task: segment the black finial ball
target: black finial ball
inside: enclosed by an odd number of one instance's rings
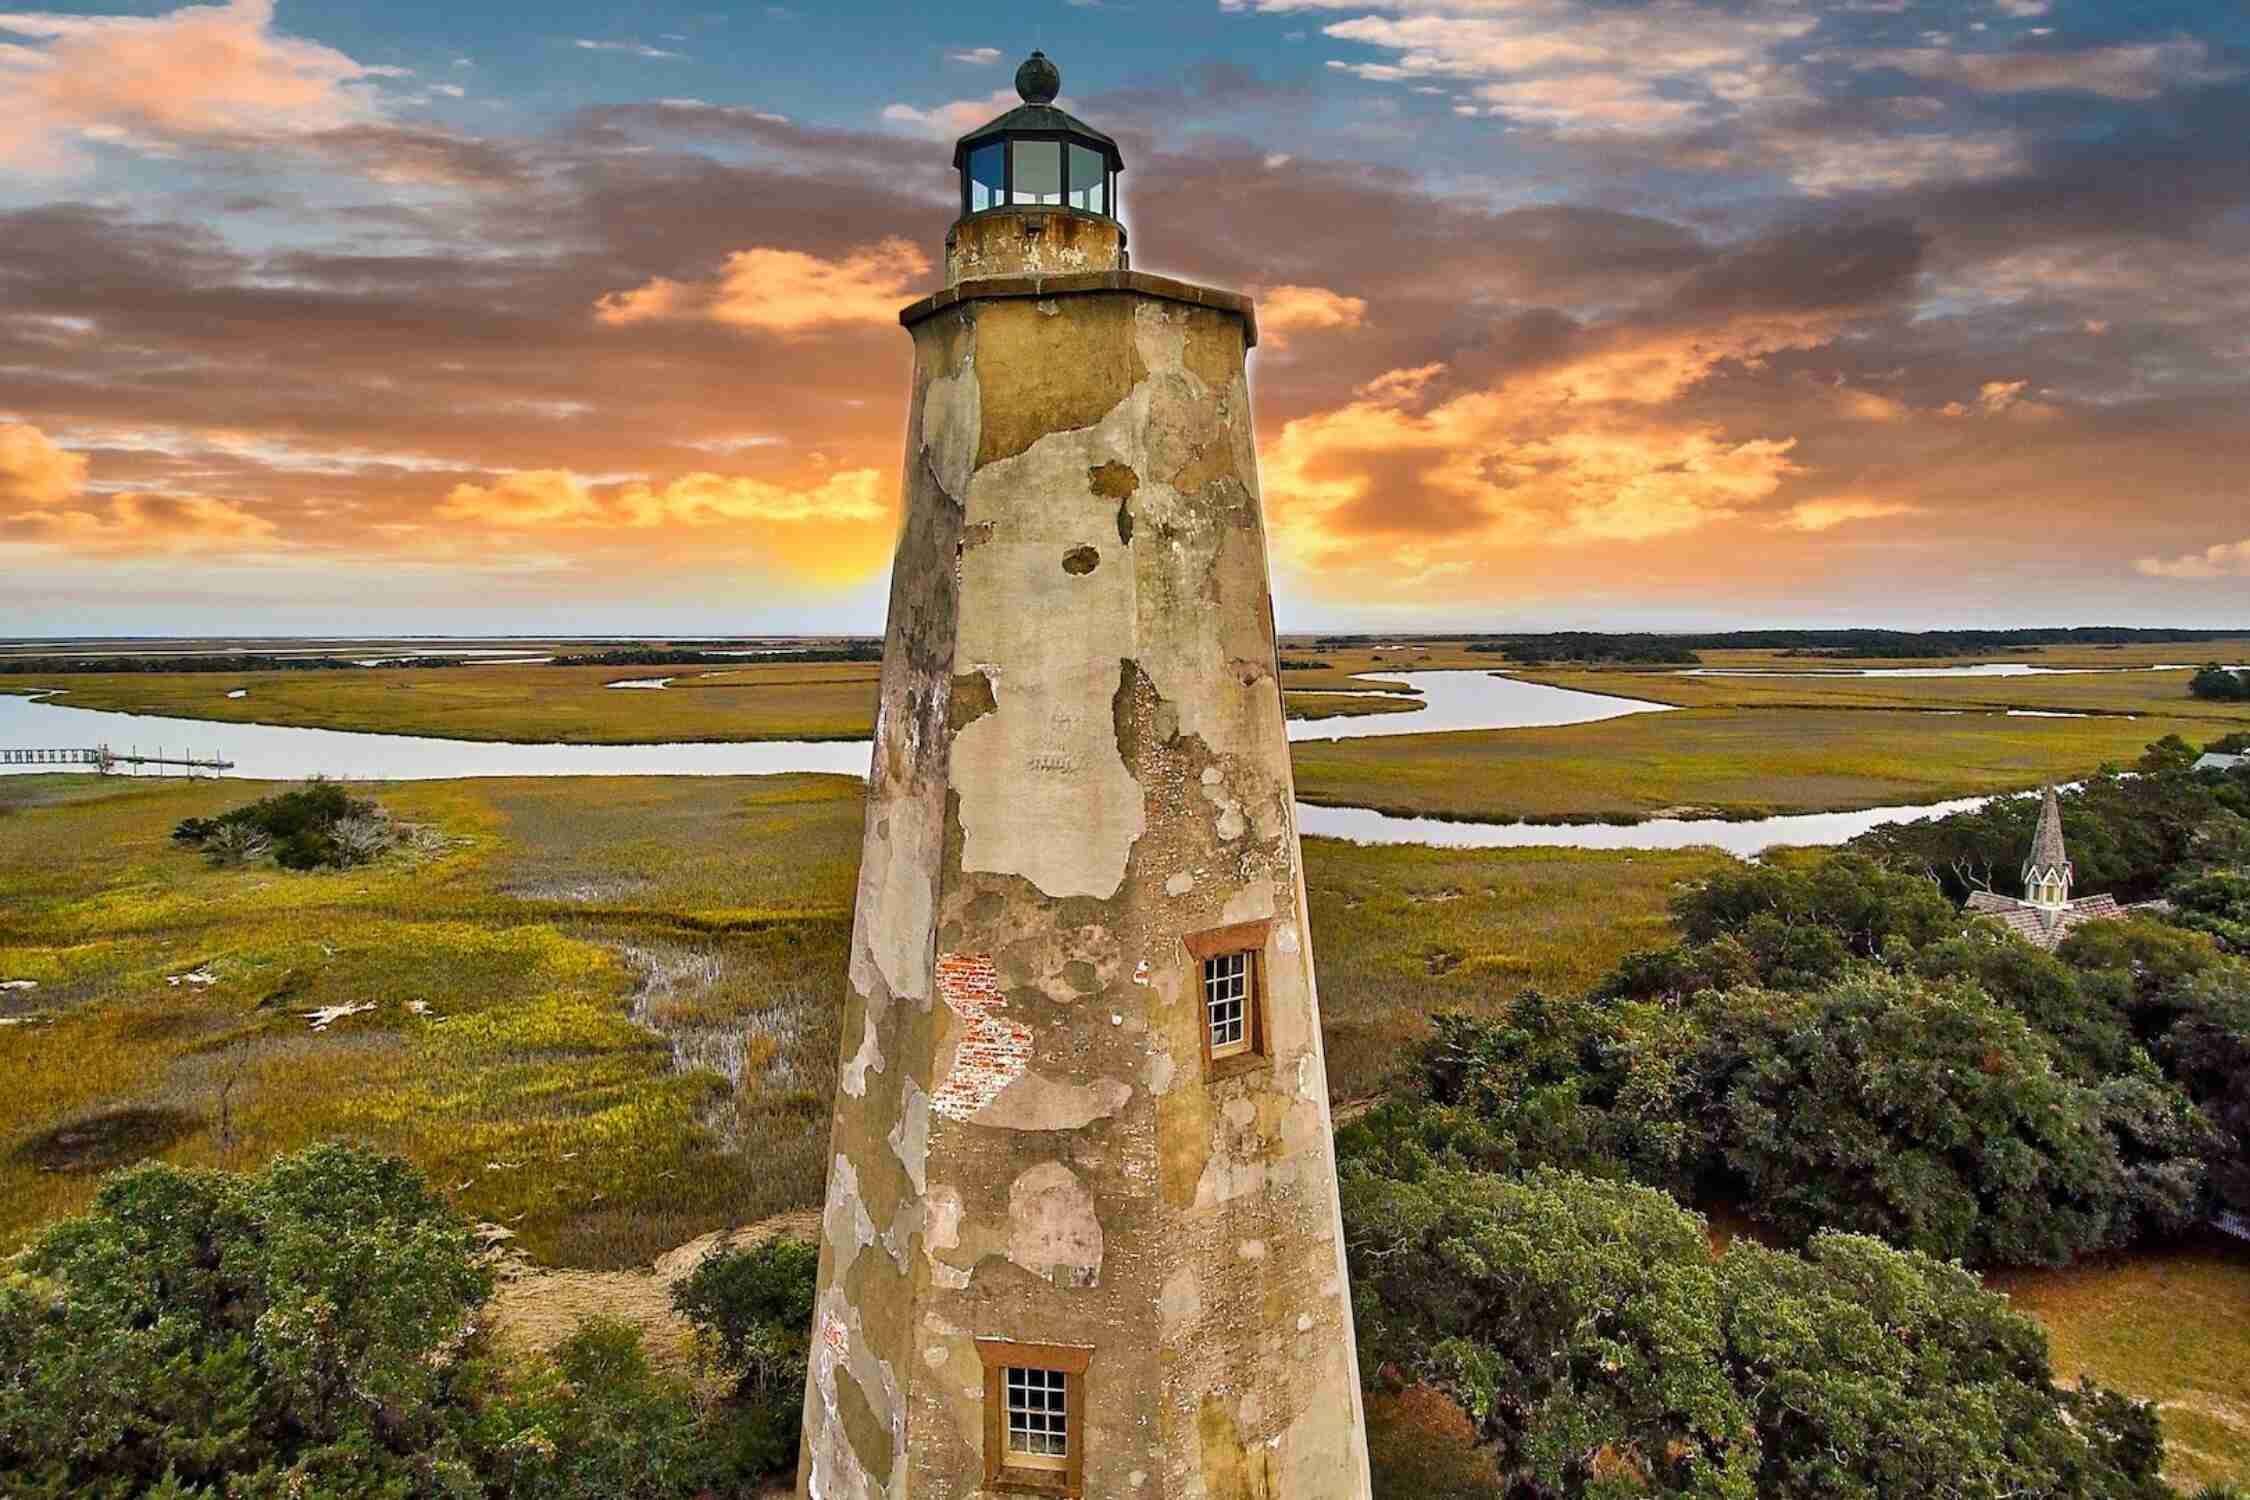
[[[1035,50],[1019,67],[1014,81],[1020,96],[1030,105],[1048,105],[1059,95],[1061,80],[1059,69],[1041,51]]]

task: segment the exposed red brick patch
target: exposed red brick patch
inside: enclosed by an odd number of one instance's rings
[[[932,1111],[953,1120],[968,1120],[988,1105],[1027,1069],[1034,1039],[1031,1030],[996,1013],[1007,1006],[990,955],[943,953],[937,959],[937,980],[940,997],[968,1026],[947,1076],[931,1094]]]

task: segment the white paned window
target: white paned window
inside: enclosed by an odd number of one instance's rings
[[[1032,1367],[1008,1366],[1004,1378],[1007,1466],[1058,1470],[1068,1468],[1072,1435],[1069,1424],[1069,1374],[1065,1371]]]
[[[1216,955],[1203,962],[1203,982],[1210,1055],[1214,1060],[1247,1052],[1251,1047],[1252,957],[1247,951]]]

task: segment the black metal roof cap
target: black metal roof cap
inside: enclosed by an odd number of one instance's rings
[[[1025,103],[958,139],[953,166],[960,168],[973,148],[1011,135],[1065,134],[1078,137],[1103,153],[1110,171],[1123,170],[1122,156],[1113,138],[1051,104],[1060,90],[1060,70],[1041,52],[1035,50],[1017,70],[1016,86]]]

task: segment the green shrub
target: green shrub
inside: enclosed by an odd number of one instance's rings
[[[777,1362],[752,1400],[705,1404],[686,1383],[652,1372],[634,1328],[607,1320],[589,1323],[504,1389],[475,1334],[492,1285],[467,1228],[407,1163],[349,1146],[325,1145],[274,1162],[254,1176],[146,1165],[110,1179],[90,1214],[53,1225],[0,1282],[0,1494],[11,1500],[684,1500],[707,1491],[739,1496],[788,1459],[800,1415]],[[800,1259],[783,1253],[765,1260],[792,1279]],[[801,1397],[804,1326],[798,1326],[796,1391]]]
[[[1926,981],[1970,980],[2058,1046],[2058,1060],[2082,1081],[2093,1082],[2132,1067],[2136,1042],[2113,995],[2101,986],[2087,984],[2080,972],[2056,957],[1987,924],[1978,924],[1963,933],[1920,948],[1911,959],[1911,971]]]
[[[490,1455],[488,1480],[493,1500],[682,1500],[704,1489],[735,1489],[751,1476],[736,1472],[729,1453],[713,1442],[688,1386],[653,1373],[633,1325],[595,1317],[580,1324],[545,1363],[485,1413],[478,1427],[479,1446]]]
[[[2157,1045],[2166,1070],[2202,1110],[2213,1136],[2209,1151],[2213,1189],[2219,1202],[2236,1214],[2250,1217],[2250,969],[2237,965],[2203,975],[2185,990],[2183,1015]]]
[[[698,1339],[715,1363],[735,1379],[735,1405],[730,1438],[740,1461],[758,1471],[775,1470],[794,1462],[798,1448],[819,1253],[817,1245],[781,1235],[749,1248],[725,1250],[705,1258],[672,1292],[674,1307],[696,1327]]]
[[[2211,847],[2228,847],[2250,830],[2250,776],[2164,772],[2140,776],[2098,775],[2059,794],[2064,830],[2080,894],[2107,892],[2126,902],[2153,897],[2181,871],[2200,864]],[[1899,870],[1936,880],[1951,899],[1962,900],[1979,887],[2012,891],[2038,815],[2039,797],[2003,797],[1955,815],[1882,826],[1853,840],[1848,848]]]
[[[491,1281],[476,1262],[466,1227],[404,1163],[340,1145],[279,1159],[254,1178],[150,1164],[106,1183],[92,1213],[49,1228],[0,1288],[0,1493],[134,1496],[221,1486],[228,1496],[475,1495],[475,1474],[447,1412],[475,1379],[460,1350]]]
[[[1494,1453],[1502,1494],[1522,1499],[1653,1494],[1917,1500],[1976,1495],[2128,1500],[2165,1496],[2154,1410],[2098,1388],[2056,1389],[2042,1331],[1960,1269],[1862,1237],[1824,1233],[1801,1255],[1739,1242],[1714,1260],[1702,1222],[1656,1191],[1544,1169],[1517,1179],[1437,1167],[1402,1180],[1352,1166],[1343,1172],[1343,1206],[1364,1371],[1437,1385],[1458,1399]]]
[[[1654,1005],[1558,1000],[1527,990],[1491,1021],[1451,1013],[1433,1017],[1434,1036],[1423,1048],[1419,1098],[1393,1096],[1339,1134],[1341,1150],[1375,1159],[1391,1152],[1435,1154],[1487,1171],[1547,1165],[1659,1184],[1684,1183],[1693,1172],[1689,1118],[1698,1037],[1690,1018]]]
[[[1927,983],[1878,972],[1865,972],[1782,1004],[1752,991],[1721,996],[1705,1019],[1706,1126],[1717,1155],[1743,1183],[1750,1212],[1801,1238],[1826,1227],[1873,1233],[1899,1246],[1980,1264],[2062,1264],[2081,1251],[2121,1243],[2135,1215],[2118,1146],[2107,1132],[2102,1096],[2055,1068],[2050,1048],[2020,1017],[1959,980]]]
[[[2250,868],[2234,868],[2211,871],[2177,880],[2166,892],[2175,909],[2174,921],[2182,926],[2208,933],[2232,952],[2250,955]]]
[[[1671,905],[1676,922],[1690,942],[1709,942],[1730,934],[1742,937],[1757,929],[1779,939],[1812,927],[1834,936],[1852,957],[1879,958],[1894,940],[1923,945],[1959,929],[1958,911],[1933,882],[1918,874],[1899,872],[1858,854],[1836,854],[1802,870],[1763,864],[1732,867],[1679,894]],[[1815,971],[1814,978],[1835,972],[1828,968]],[[1762,916],[1766,926],[1753,927]]]
[[[2211,663],[2199,669],[2190,681],[2190,694],[2197,698],[2212,701],[2237,701],[2250,700],[2250,673],[2235,671]]]
[[[1752,1215],[1801,1240],[1825,1228],[1871,1233],[1899,1246],[1983,1264],[2062,1264],[2078,1253],[2184,1227],[2204,1208],[2206,1161],[2223,1153],[2206,1117],[2117,1027],[2101,1035],[2116,1071],[2063,1067],[2065,1051],[1962,974],[1928,978],[1856,963],[1838,980],[1802,993],[1740,987],[1679,1002],[1559,1001],[1528,992],[1492,1019],[1440,1016],[1422,1054],[1418,1089],[1386,1101],[1338,1134],[1339,1154],[1392,1176],[1439,1164],[1490,1171],[1556,1167],[1688,1192],[1707,1189],[1740,1200]],[[1937,970],[1990,968],[2067,1015],[2077,1003],[2067,969],[1981,952],[1982,936],[1923,950]]]
[[[217,864],[238,864],[270,851],[276,863],[288,869],[344,868],[370,862],[396,842],[396,832],[384,810],[374,800],[351,798],[340,785],[317,777],[298,789],[277,793],[211,818],[187,818],[174,827],[173,840],[201,849]]]
[[[2197,979],[2226,962],[2210,936],[2147,918],[2088,923],[2072,931],[2057,950],[2057,956],[2089,982],[2101,984],[2137,1038],[2153,1042],[2194,1005],[2188,994]]]
[[[2135,768],[2143,774],[2153,774],[2184,771],[2192,767],[2199,753],[2194,745],[2175,733],[2166,735],[2148,745]]]

